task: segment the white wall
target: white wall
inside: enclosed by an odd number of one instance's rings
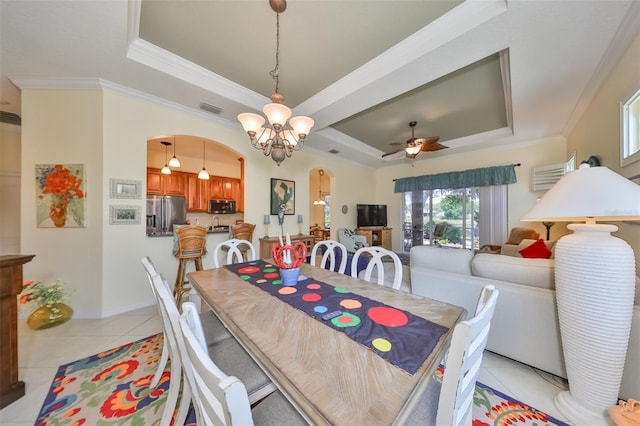
[[[0,255],[16,254],[20,254],[20,161],[19,163],[21,145],[20,144],[20,127],[12,124],[0,123]]]
[[[533,206],[536,200],[542,193],[531,191],[531,175],[534,167],[562,162],[567,160],[565,139],[559,137],[548,140],[519,144],[510,148],[496,148],[423,160],[418,157],[413,166],[407,161],[405,164],[379,169],[376,177],[376,202],[388,205],[389,227],[393,228],[393,250],[402,251],[402,199],[400,193],[394,193],[394,179],[408,177],[471,169],[520,163],[522,165],[515,168],[517,183],[508,186],[508,229],[518,226],[534,227],[542,235],[546,235],[546,229],[541,223],[529,222],[520,222],[520,218]],[[551,230],[551,239],[557,239],[566,232],[566,227],[557,223]],[[422,158],[428,157],[430,153],[422,153]]]
[[[600,159],[601,164],[629,178],[640,174],[640,161],[628,165],[620,168],[620,104],[628,100],[640,87],[640,32],[639,32],[600,89],[568,137],[568,152],[576,151],[578,162],[594,155]],[[640,221],[633,224],[627,223],[616,223],[620,230],[614,234],[626,241],[632,246],[636,255],[636,273],[640,277]]]
[[[36,259],[25,266],[25,278],[48,282],[60,277],[74,290],[71,302],[77,317],[105,316],[154,303],[140,261],[147,254],[171,283],[175,280],[177,261],[171,254],[172,238],[146,238],[144,220],[138,225],[109,225],[109,206],[116,204],[138,205],[144,213],[145,200],[110,200],[109,178],[140,180],[146,185],[147,139],[156,135],[177,134],[200,136],[225,145],[245,157],[245,221],[257,224],[254,244],[263,234],[262,216],[269,212],[269,192],[270,178],[283,178],[296,181],[296,216],[287,216],[283,231],[298,234],[297,214],[304,214],[303,230],[309,227],[309,170],[316,168],[328,170],[335,178],[330,189],[336,206],[347,204],[350,208],[349,214],[334,213],[336,227],[355,226],[355,203],[374,198],[375,171],[312,152],[313,134],[308,140],[304,150],[295,153],[279,166],[252,146],[238,123],[227,124],[185,114],[167,107],[115,93],[98,90],[46,90],[22,89],[23,100],[21,205],[23,214],[21,229],[22,253],[36,253]],[[35,228],[35,183],[33,172],[35,163],[81,163],[87,165],[88,227],[71,229]],[[210,248],[225,236],[217,234],[208,238]],[[277,234],[277,227],[271,222],[270,235]],[[207,257],[205,267],[213,266]]]

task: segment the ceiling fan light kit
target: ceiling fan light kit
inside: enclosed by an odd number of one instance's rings
[[[404,150],[407,158],[414,159],[420,152],[429,152],[447,148],[449,148],[439,143],[438,144],[439,136],[415,138],[414,129],[418,122],[415,121],[410,121],[409,125],[411,129],[411,138],[404,142],[395,142],[390,145],[406,145],[402,148],[383,154],[381,158],[395,154]]]
[[[275,92],[270,98],[272,102],[263,107],[263,112],[267,119],[255,113],[243,113],[238,115],[238,119],[247,133],[254,148],[262,150],[265,156],[271,156],[278,166],[287,157],[291,157],[293,151],[302,149],[305,140],[314,124],[314,120],[309,117],[303,116],[291,117],[292,113],[291,109],[284,105],[284,96],[278,93],[279,81],[279,14],[286,10],[286,0],[269,0],[269,4],[276,15],[276,66],[270,73],[276,83]]]

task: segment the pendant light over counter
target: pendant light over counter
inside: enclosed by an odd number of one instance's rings
[[[171,174],[171,170],[168,165],[167,162],[167,147],[171,145],[171,143],[167,141],[161,141],[161,144],[165,146],[165,164],[163,168],[161,170],[161,174],[163,174],[167,175]]]
[[[179,168],[181,167],[181,163],[180,162],[176,156],[176,141],[174,136],[173,141],[173,146],[174,150],[173,157],[169,160],[168,165],[171,167],[175,168]]]
[[[204,140],[202,141],[203,145],[203,167],[201,171],[200,171],[198,175],[198,179],[205,180],[209,180],[209,174],[206,169],[205,166],[205,142]]]

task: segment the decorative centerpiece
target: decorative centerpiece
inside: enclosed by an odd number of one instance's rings
[[[280,269],[280,275],[284,285],[289,286],[293,286],[297,284],[300,271],[300,266],[304,261],[306,257],[306,246],[303,242],[299,241],[296,246],[292,246],[289,234],[286,234],[286,245],[283,241],[281,234],[279,237],[280,242],[272,245],[272,256],[276,264]]]
[[[28,281],[23,284],[23,290],[19,296],[19,301],[22,306],[32,302],[39,306],[30,314],[27,320],[27,324],[34,329],[42,329],[49,328],[64,323],[72,317],[73,313],[73,309],[65,303],[67,295],[64,289],[64,282],[58,279],[52,286],[44,286],[41,282]]]

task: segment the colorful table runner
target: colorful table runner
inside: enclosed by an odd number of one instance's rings
[[[252,284],[334,329],[343,332],[353,340],[369,348],[381,357],[413,376],[433,350],[441,336],[449,329],[410,313],[317,280],[301,275],[295,286],[284,286],[280,278],[279,269],[276,265],[259,260],[249,262],[227,265],[228,269]],[[341,310],[341,314],[330,319],[322,319],[324,314]]]

